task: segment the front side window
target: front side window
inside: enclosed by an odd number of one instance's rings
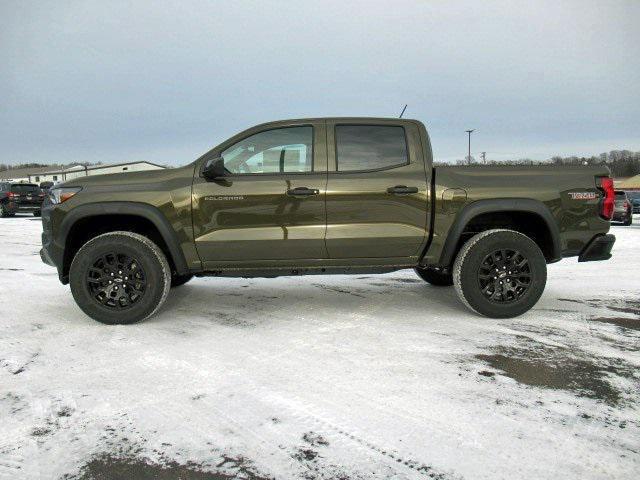
[[[339,125],[335,127],[336,141],[337,170],[341,172],[384,169],[408,164],[407,150],[404,127],[396,126],[364,125]]]
[[[223,151],[221,155],[224,159],[225,167],[231,174],[271,174],[312,172],[313,168],[313,127],[308,126],[273,129],[255,134],[240,141]]]

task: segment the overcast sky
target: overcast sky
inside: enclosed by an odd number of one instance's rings
[[[466,156],[466,129],[475,128],[472,145],[474,155],[487,150],[487,158],[548,158],[555,154],[589,155],[620,148],[640,150],[640,1],[486,1],[294,1],[286,2],[254,1],[54,2],[0,1],[0,163],[147,160],[175,165],[188,163],[229,136],[254,124],[277,119],[318,116],[397,116],[405,103],[409,104],[405,116],[423,121],[429,130],[436,159],[453,160]]]

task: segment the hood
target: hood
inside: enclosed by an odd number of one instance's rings
[[[130,172],[122,172],[110,174],[94,175],[83,176],[71,179],[56,185],[56,187],[71,187],[119,185],[125,185],[145,183],[155,183],[171,176],[176,169],[170,168],[165,169]]]

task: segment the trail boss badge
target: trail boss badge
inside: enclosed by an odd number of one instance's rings
[[[597,198],[598,198],[598,194],[594,192],[569,192],[568,195],[574,200],[593,200]]]

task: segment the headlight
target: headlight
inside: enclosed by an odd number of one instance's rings
[[[64,202],[68,200],[72,197],[82,189],[81,187],[65,187],[61,188],[54,188],[50,189],[49,194],[49,199],[53,205],[59,204]]]

